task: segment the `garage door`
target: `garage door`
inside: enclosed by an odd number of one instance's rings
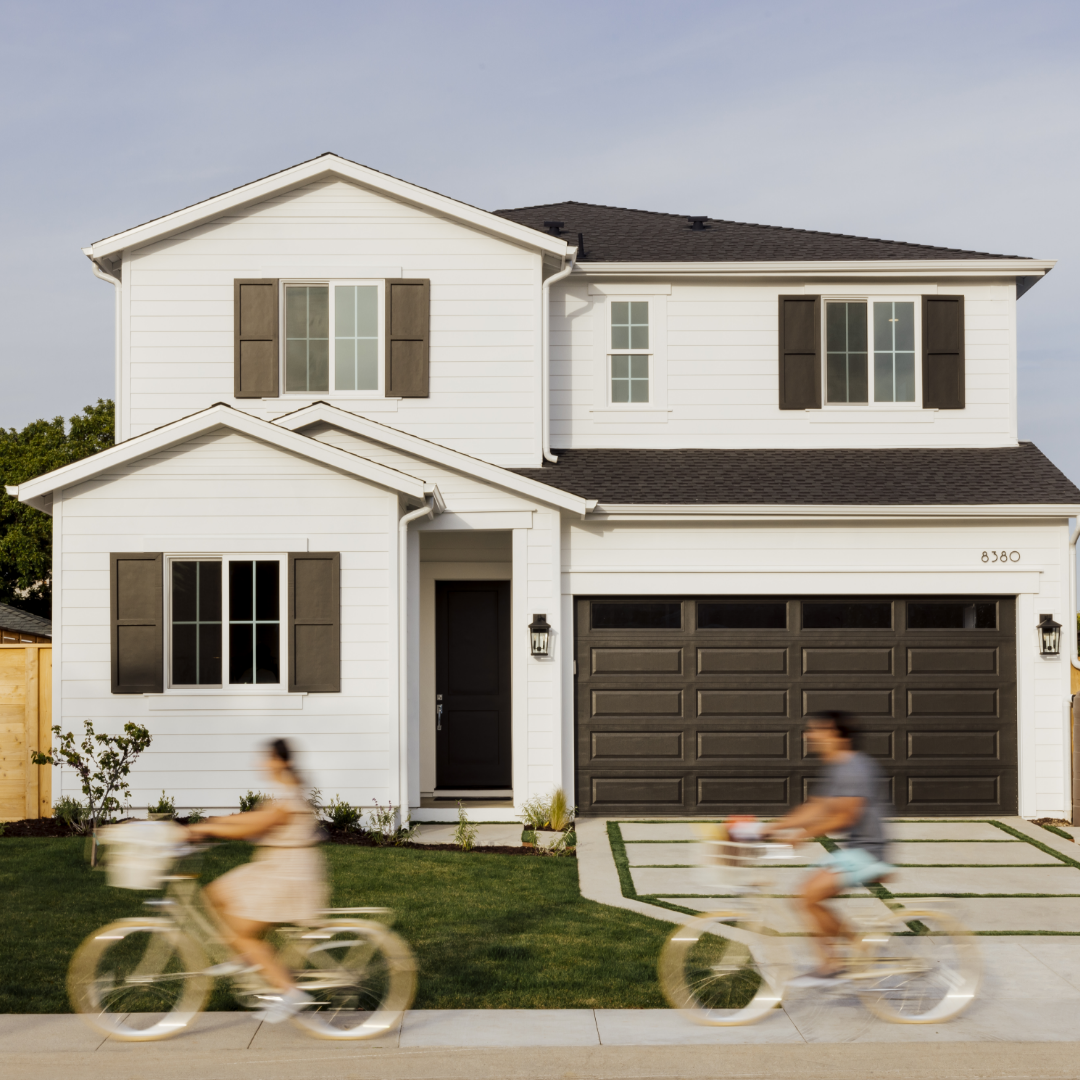
[[[885,795],[902,815],[1015,813],[1017,804],[1015,610],[1014,598],[656,598],[575,598],[577,803],[582,814],[778,814],[805,799],[819,767],[804,749],[802,731],[805,716],[828,708],[855,713],[860,729],[859,747],[877,759],[887,779]]]

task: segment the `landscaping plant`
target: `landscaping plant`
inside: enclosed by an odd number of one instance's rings
[[[549,815],[550,801],[540,796],[533,796],[523,804],[519,814],[523,819],[526,830],[533,831],[545,828]]]
[[[156,804],[152,806],[148,806],[148,814],[167,814],[174,819],[175,815],[175,800],[166,796],[163,789],[161,796]]]
[[[252,811],[256,808],[259,802],[267,797],[261,792],[254,792],[249,789],[246,796],[241,795],[239,801],[239,808],[241,813]]]
[[[62,821],[74,832],[78,834],[83,834],[87,832],[89,827],[89,820],[86,807],[77,800],[69,796],[63,796],[53,807],[54,817]]]
[[[407,812],[402,823],[398,826],[398,807],[389,804],[384,808],[374,799],[375,810],[369,812],[369,824],[368,833],[378,846],[401,846],[411,841],[419,826],[411,823],[411,815]]]
[[[151,744],[151,735],[144,726],[129,722],[124,724],[124,735],[96,734],[91,719],[84,722],[84,737],[81,744],[76,745],[74,732],[65,732],[58,724],[52,729],[60,744],[51,754],[33,750],[30,758],[35,765],[66,765],[74,770],[80,778],[82,791],[87,800],[87,818],[90,828],[95,831],[98,825],[121,809],[119,796],[130,797],[130,788],[126,780],[136,759]],[[91,866],[96,865],[96,835],[91,847]]]
[[[339,795],[335,795],[327,806],[318,808],[321,818],[332,828],[344,831],[360,831],[362,822],[362,812],[359,807],[355,806],[341,799]]]
[[[204,820],[206,816],[205,813],[204,808],[195,808],[190,811],[186,822],[190,825],[196,824]]]
[[[576,808],[569,805],[562,787],[555,789],[551,797],[548,814],[548,826],[555,831],[564,832],[569,829],[573,822]]]
[[[454,833],[454,842],[464,851],[471,851],[474,845],[478,829],[477,824],[469,821],[467,815],[461,802],[459,801],[458,823]]]

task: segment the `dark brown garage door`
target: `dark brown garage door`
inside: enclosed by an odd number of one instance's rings
[[[803,751],[802,728],[805,716],[824,709],[844,709],[858,716],[861,749],[875,756],[887,778],[887,795],[900,815],[1015,813],[1017,803],[1015,613],[1014,598],[643,598],[601,597],[575,599],[576,649],[577,802],[582,814],[777,814],[802,801],[810,789],[819,766]]]

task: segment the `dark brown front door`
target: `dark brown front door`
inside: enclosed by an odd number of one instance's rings
[[[510,583],[506,581],[455,582],[436,582],[436,695],[442,710],[436,733],[437,789],[508,789],[511,785]]]
[[[766,597],[603,597],[575,600],[577,803],[584,813],[778,814],[803,801],[812,788],[819,764],[805,752],[801,733],[807,715],[830,708],[852,712],[860,729],[859,747],[876,759],[885,775],[884,796],[899,814],[931,815],[1015,813],[1017,802],[1015,603],[1014,598]]]

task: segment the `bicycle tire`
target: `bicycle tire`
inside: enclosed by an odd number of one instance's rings
[[[907,1024],[941,1023],[959,1015],[976,997],[981,980],[981,960],[974,935],[949,915],[934,911],[905,909],[895,913],[884,937],[880,931],[863,932],[862,941],[866,956],[864,973],[854,972],[857,987],[864,1004],[875,1015],[889,1022]]]
[[[295,1024],[317,1038],[342,1041],[375,1038],[396,1028],[415,997],[417,965],[413,953],[403,939],[381,923],[357,919],[326,919],[312,924],[291,939],[282,957],[293,971],[297,986],[316,1000],[293,1018]]]
[[[83,941],[73,956],[66,979],[71,1006],[97,1029],[118,1040],[137,1042],[166,1039],[186,1029],[205,1006],[214,978],[204,974],[208,961],[202,946],[168,919],[138,918],[121,920],[100,928]],[[163,1014],[154,1022],[142,1027],[138,1020],[148,1014]]]
[[[781,1004],[790,963],[786,946],[781,939],[759,923],[747,921],[743,913],[720,911],[704,915],[674,929],[662,948],[659,964],[660,986],[670,1005],[682,1011],[697,1023],[710,1026],[739,1026],[757,1022]]]

